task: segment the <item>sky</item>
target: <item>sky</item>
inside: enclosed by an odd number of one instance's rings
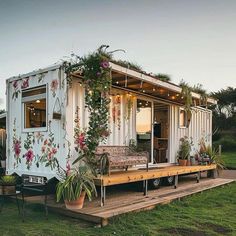
[[[51,65],[68,56],[73,52],[79,55],[83,55],[96,49],[102,44],[110,45],[111,50],[116,49],[124,49],[127,53],[117,52],[114,58],[135,62],[148,72],[169,74],[173,82],[178,83],[182,79],[193,85],[199,83],[210,92],[231,86],[235,88],[236,80],[236,0],[142,0],[59,0],[0,0],[0,109],[5,107],[5,79],[14,76]]]

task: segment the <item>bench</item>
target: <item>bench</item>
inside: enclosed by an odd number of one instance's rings
[[[148,152],[135,152],[131,150],[128,146],[99,146],[96,151],[96,157],[100,157],[105,154],[107,158],[108,175],[110,175],[110,173],[111,169],[115,169],[118,168],[128,170],[128,168],[136,165],[140,165],[145,164],[146,166],[146,170],[148,171],[149,156]]]

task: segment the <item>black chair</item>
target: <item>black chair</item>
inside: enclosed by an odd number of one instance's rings
[[[44,205],[46,218],[48,219],[48,210],[47,203],[48,187],[48,183],[47,178],[40,176],[34,176],[26,175],[22,175],[22,182],[20,190],[21,191],[22,199],[22,212],[23,222],[25,219],[25,196],[28,195],[32,196],[33,195],[44,195]],[[36,194],[31,194],[34,193]]]

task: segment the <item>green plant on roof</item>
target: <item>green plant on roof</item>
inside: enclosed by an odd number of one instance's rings
[[[167,74],[157,73],[159,74],[154,74],[154,78],[155,77],[162,81],[166,82],[170,82],[171,81],[171,77]]]

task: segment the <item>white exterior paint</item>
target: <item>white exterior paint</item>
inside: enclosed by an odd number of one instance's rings
[[[80,126],[85,129],[88,124],[89,115],[84,103],[84,90],[78,80],[73,80],[71,88],[67,88],[66,82],[64,78],[64,73],[59,65],[27,74],[20,77],[13,77],[7,80],[7,174],[15,173],[20,174],[29,174],[43,176],[50,178],[56,176],[56,172],[43,164],[37,168],[34,161],[29,171],[26,167],[24,157],[21,163],[16,166],[13,150],[13,126],[15,118],[16,120],[16,133],[17,137],[21,137],[22,143],[21,155],[27,151],[22,147],[27,134],[23,129],[23,111],[21,95],[15,100],[12,99],[13,89],[12,83],[16,80],[20,81],[24,78],[29,78],[29,89],[44,84],[47,86],[47,120],[51,122],[51,130],[54,134],[55,138],[55,143],[59,146],[58,150],[57,157],[62,167],[66,168],[66,160],[68,152],[68,141],[71,145],[72,156],[75,157],[76,153],[73,147],[74,142],[73,140],[75,113],[78,106],[79,110]],[[111,133],[107,141],[106,145],[128,145],[131,138],[136,140],[136,107],[137,97],[144,99],[146,95],[140,96],[132,93],[132,99],[133,103],[130,115],[130,119],[127,119],[127,100],[129,95],[124,91],[116,89],[112,89],[112,93],[111,97],[109,126]],[[207,143],[211,144],[211,139],[212,131],[211,126],[212,114],[210,110],[199,108],[195,108],[189,128],[179,128],[179,106],[169,104],[169,143],[168,154],[170,163],[176,163],[176,155],[179,145],[179,139],[185,135],[193,138],[193,142],[196,144],[195,149],[201,137],[207,137]],[[53,119],[53,111],[57,98],[61,106],[61,112],[62,116],[60,120]],[[112,114],[114,106],[120,109],[120,126],[116,120],[114,123]],[[51,82],[56,79],[60,83],[55,96],[53,96],[50,86]],[[42,146],[42,142],[35,142],[33,148],[35,155],[40,155]],[[49,136],[49,127],[40,133],[46,138]],[[38,83],[38,79],[43,72],[44,77],[42,81]],[[116,100],[119,95],[121,102],[117,105]],[[147,100],[154,102],[159,100],[147,98]],[[35,136],[37,130],[33,130]]]

